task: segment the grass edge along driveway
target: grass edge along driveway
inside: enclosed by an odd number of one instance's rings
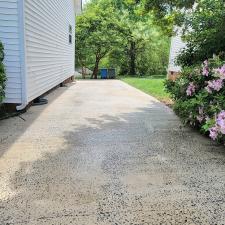
[[[165,79],[161,78],[157,78],[147,77],[143,78],[139,77],[121,77],[120,79],[126,83],[154,97],[160,101],[168,105],[170,105],[172,104],[172,100],[170,98],[168,92],[167,94],[164,87],[164,83]]]

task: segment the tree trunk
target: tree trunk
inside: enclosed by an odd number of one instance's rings
[[[86,70],[85,66],[82,66],[82,78],[85,79],[86,79]]]
[[[79,65],[81,66],[82,70],[82,78],[85,79],[86,79],[86,61],[78,58]]]
[[[130,66],[129,71],[130,75],[136,75],[136,43],[133,41],[131,41],[130,46],[130,55],[129,53],[130,61]]]
[[[98,74],[99,70],[99,65],[100,59],[96,59],[95,65],[91,79],[92,78],[93,79],[97,79]]]

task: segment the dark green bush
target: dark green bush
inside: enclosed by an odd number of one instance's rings
[[[0,41],[0,102],[1,104],[5,96],[5,91],[4,93],[5,87],[6,78],[5,69],[3,64],[4,56],[4,48],[2,43]]]
[[[206,59],[211,58],[214,54],[219,55],[221,59],[225,59],[225,43],[224,39],[225,35],[225,7],[224,0],[201,0],[199,1],[194,1],[198,4],[195,4],[194,10],[188,11],[184,10],[181,14],[178,13],[177,21],[179,26],[183,28],[182,37],[186,44],[186,48],[182,50],[180,55],[177,57],[178,65],[184,66],[196,65],[200,63]]]

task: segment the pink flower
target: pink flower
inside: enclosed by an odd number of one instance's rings
[[[191,96],[195,93],[196,89],[196,87],[193,82],[191,82],[188,87],[186,91],[187,96]]]
[[[214,140],[216,140],[218,136],[218,131],[217,127],[213,127],[209,130],[210,132],[210,136],[209,134],[210,138],[212,138]]]
[[[204,76],[208,76],[209,75],[209,71],[208,60],[205,60],[203,64],[203,68],[202,75]]]
[[[204,65],[208,67],[208,60],[205,60],[204,63]]]
[[[212,93],[213,90],[218,91],[220,91],[222,88],[224,84],[222,79],[216,79],[218,80],[208,81],[208,86],[204,89],[206,89],[208,93]]]
[[[225,79],[225,65],[224,65],[220,68],[218,68],[214,70],[215,72],[219,74],[221,79]]]
[[[204,116],[200,115],[198,117],[197,115],[197,119],[201,124],[204,120]]]
[[[206,88],[205,86],[206,91],[211,94],[212,92],[212,91],[209,87],[208,85]]]
[[[210,137],[214,140],[216,140],[219,134],[225,134],[225,111],[221,111],[216,117],[216,122],[215,126],[209,129],[210,135]]]
[[[205,117],[204,119],[204,112],[203,107],[199,107],[199,116],[198,114],[197,119],[200,123],[204,121]]]
[[[209,75],[209,71],[208,68],[203,68],[203,72],[201,73],[205,76],[208,76]]]
[[[218,114],[216,122],[218,127],[219,127],[220,132],[223,134],[225,134],[225,111],[222,111]]]

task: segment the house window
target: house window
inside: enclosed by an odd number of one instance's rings
[[[69,44],[72,44],[72,27],[73,26],[69,25]]]

